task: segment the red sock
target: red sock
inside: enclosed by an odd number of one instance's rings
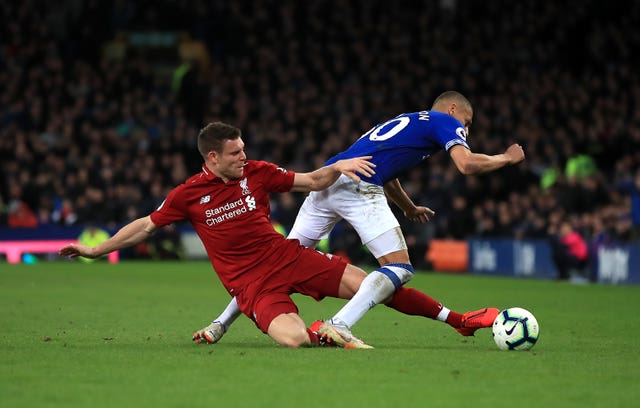
[[[320,341],[317,333],[312,331],[308,328],[306,328],[311,344],[312,347],[317,346],[320,344]]]
[[[455,328],[459,328],[461,325],[462,318],[462,314],[459,313],[451,310],[445,322]]]
[[[411,288],[402,287],[397,290],[392,298],[386,305],[402,313],[410,315],[417,315],[427,317],[435,320],[444,306],[439,302],[427,295],[415,289]],[[445,322],[454,327],[460,327],[462,315],[454,311],[450,311],[449,315]]]

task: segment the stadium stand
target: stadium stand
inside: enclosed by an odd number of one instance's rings
[[[479,237],[545,238],[550,225],[565,219],[594,246],[607,242],[632,242],[640,238],[640,79],[634,50],[640,49],[636,22],[640,20],[640,2],[608,3],[596,0],[571,0],[561,3],[524,0],[502,7],[500,2],[470,1],[402,2],[392,8],[385,1],[227,1],[89,2],[63,1],[49,5],[33,0],[0,4],[0,86],[0,224],[6,239],[15,210],[29,208],[40,225],[78,226],[92,219],[112,229],[155,208],[168,190],[201,167],[194,140],[198,129],[209,120],[225,120],[243,129],[250,158],[270,160],[294,170],[307,171],[344,148],[374,124],[405,111],[426,109],[437,94],[446,89],[459,89],[473,102],[476,114],[469,141],[474,150],[492,152],[509,140],[522,143],[528,156],[524,164],[489,175],[461,178],[444,153],[429,159],[430,164],[407,175],[402,182],[413,199],[438,213],[426,232],[402,220],[415,260],[424,260],[425,240]],[[464,198],[462,207],[453,206],[455,196]],[[470,221],[454,226],[462,213]],[[273,204],[275,215],[281,202],[276,197]]]

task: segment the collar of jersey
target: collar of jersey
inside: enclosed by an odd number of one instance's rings
[[[230,180],[226,183],[219,177],[217,176],[209,170],[206,166],[206,164],[202,164],[202,169],[205,179],[209,181],[222,183],[223,184],[232,184],[239,183],[240,179],[235,180]]]

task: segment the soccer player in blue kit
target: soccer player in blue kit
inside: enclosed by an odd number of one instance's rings
[[[329,189],[311,192],[303,203],[288,238],[297,239],[305,246],[314,248],[321,239],[326,238],[336,223],[343,219],[355,229],[364,244],[379,262],[380,268],[368,274],[351,300],[328,321],[314,323],[313,329],[347,345],[361,341],[352,335],[350,329],[372,307],[389,299],[396,290],[412,278],[414,271],[410,261],[407,246],[398,222],[389,206],[387,198],[394,202],[410,220],[426,223],[435,213],[429,208],[415,205],[402,188],[397,177],[441,150],[447,151],[459,171],[464,175],[484,173],[523,161],[525,156],[520,144],[512,144],[502,154],[490,155],[472,152],[466,140],[473,117],[473,108],[466,97],[455,91],[447,91],[436,98],[430,110],[403,114],[375,126],[363,135],[346,150],[329,159],[325,164],[331,164],[339,160],[362,156],[372,156],[370,161],[376,165],[376,173],[358,183],[343,175]],[[194,333],[194,340],[211,343],[217,342],[240,313],[233,299],[223,313],[208,326]],[[482,327],[489,327],[499,311],[493,307],[464,314],[459,332],[464,335],[472,335],[476,328],[464,327],[465,319],[471,319],[482,322]],[[430,308],[433,320],[447,321],[452,311],[439,303]]]

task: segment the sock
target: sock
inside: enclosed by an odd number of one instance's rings
[[[211,322],[218,322],[223,324],[225,328],[225,331],[229,329],[230,326],[236,319],[241,313],[236,301],[235,296],[229,303],[223,312],[215,319]]]
[[[378,271],[373,271],[363,280],[359,289],[353,297],[337,314],[333,316],[332,321],[336,322],[340,319],[349,329],[363,317],[366,312],[392,295],[396,289],[392,281],[384,274]]]
[[[449,314],[444,321],[454,328],[459,328],[461,325],[462,317],[463,315],[457,312],[451,311],[450,312]]]
[[[391,300],[387,304],[387,306],[407,315],[415,315],[427,317],[436,320],[444,321],[455,328],[460,327],[462,316],[459,312],[452,311],[445,307],[441,303],[427,295],[415,289],[411,288],[401,287],[396,292]]]
[[[312,347],[316,347],[320,345],[320,341],[317,333],[316,333],[310,330],[312,329],[306,328],[306,330],[310,340],[310,346]]]

